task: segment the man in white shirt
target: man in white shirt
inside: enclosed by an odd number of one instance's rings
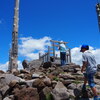
[[[98,100],[97,97],[98,99],[97,93],[97,89],[96,91],[94,80],[94,76],[97,71],[97,68],[95,58],[93,54],[89,51],[89,46],[87,45],[82,45],[80,52],[84,53],[82,55],[83,63],[81,71],[84,75],[84,81],[83,90],[86,89],[86,83],[88,82],[89,85],[91,89],[94,94],[94,100]],[[82,72],[87,71],[84,73]]]

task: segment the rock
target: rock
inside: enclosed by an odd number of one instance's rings
[[[97,90],[98,95],[100,96],[100,85],[95,85],[95,86]]]
[[[31,79],[33,80],[29,80],[25,81],[28,86],[31,87],[32,87],[34,81],[38,80],[36,79]]]
[[[38,79],[34,81],[32,85],[33,87],[38,89],[38,92],[42,90],[45,86],[45,85],[42,79]]]
[[[39,100],[39,95],[36,88],[33,88],[30,87],[26,88],[22,88],[21,90],[17,89],[14,91],[15,100],[17,99],[18,100]]]
[[[76,97],[80,97],[82,94],[82,89],[76,88],[74,90],[74,94]]]
[[[25,70],[29,69],[29,64],[27,63],[30,63],[26,60],[25,59],[22,63],[24,69],[27,69]]]
[[[82,91],[82,84],[79,84],[75,90],[74,88],[74,94],[76,97],[89,98],[93,97],[93,93],[88,85],[87,87],[86,85],[86,90],[84,91]]]
[[[67,90],[67,89],[63,84],[62,82],[58,82],[54,89],[53,89],[52,93],[54,100],[67,100],[69,97]]]
[[[3,98],[1,91],[0,94],[0,100],[4,99]]]
[[[48,79],[47,75],[45,79],[43,79],[43,81],[46,86],[50,86],[51,85],[51,81],[49,77]]]
[[[4,98],[3,100],[14,100],[14,95],[10,95],[10,96]],[[0,100],[1,100],[1,99],[0,98]]]
[[[37,59],[38,60],[34,60],[30,62],[29,63],[29,69],[32,70],[35,68],[36,69],[37,69],[42,66],[42,61]]]
[[[62,82],[66,87],[70,84],[73,83],[74,80],[63,80]]]
[[[19,74],[19,71],[16,69],[12,69],[12,74],[16,76],[20,75]]]
[[[65,65],[62,67],[65,73],[66,72],[72,72],[76,73],[79,69],[78,70],[76,69],[81,67],[78,65],[72,64],[68,64],[70,65]]]
[[[11,88],[15,86],[18,82],[19,81],[13,80],[9,83],[9,85]]]
[[[1,70],[0,69],[0,74],[4,74],[5,72]]]
[[[41,91],[40,96],[40,100],[53,100],[51,93],[51,89],[48,87],[46,87]]]
[[[75,80],[75,77],[70,74],[66,73],[62,74],[60,74],[59,77],[60,77],[67,80],[67,79],[71,79]]]
[[[24,78],[24,74],[22,73],[23,74],[20,74],[17,76],[23,79]]]
[[[53,81],[55,76],[51,74],[48,74],[47,77],[50,78],[51,81]]]
[[[30,74],[30,72],[24,69],[22,69],[21,68],[20,73],[25,73],[23,74],[27,73],[25,74]]]
[[[100,64],[98,64],[97,67],[97,71],[100,71]]]
[[[0,89],[0,90],[3,96],[4,96],[7,91],[9,88],[9,86],[7,85],[3,87]]]
[[[97,79],[100,79],[100,72],[97,72],[95,76]]]
[[[43,64],[43,68],[48,68],[52,66],[52,63],[50,62],[46,62]]]
[[[64,72],[61,67],[57,67],[54,71],[49,74],[51,74],[56,76],[59,75],[59,74]]]
[[[75,98],[74,91],[71,89],[72,90],[68,89],[69,95],[70,100],[75,100]]]
[[[40,71],[36,72],[33,74],[32,75],[33,80],[35,78],[41,78],[45,77],[44,73],[42,72],[38,72]]]
[[[24,81],[26,81],[18,77],[11,74],[2,74],[0,77],[0,85],[3,85],[1,84],[5,85],[9,84],[12,80],[15,80],[19,82]]]
[[[98,85],[100,85],[100,80],[95,78],[94,79],[95,83]]]
[[[2,100],[13,100],[8,97],[6,97]]]
[[[70,89],[74,90],[76,88],[76,84],[74,83],[72,83],[68,85],[67,88]]]
[[[30,74],[24,74],[24,79],[27,80],[31,80],[32,79],[32,75]]]

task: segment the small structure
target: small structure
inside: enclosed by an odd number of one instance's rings
[[[45,54],[41,55],[39,52],[39,59],[43,61],[43,62],[47,62],[51,61],[54,62],[58,59],[60,58],[58,56],[55,52],[57,47],[59,47],[59,45],[61,42],[60,41],[50,40],[51,44],[52,44],[50,48],[50,46],[48,46],[48,50]],[[70,64],[71,62],[71,52],[70,48],[68,48],[66,44],[69,42],[63,42],[66,46],[67,48],[66,61],[67,62]]]

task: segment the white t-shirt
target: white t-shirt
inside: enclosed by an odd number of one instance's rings
[[[59,48],[60,46],[60,52],[66,52],[66,48],[65,44],[60,44]]]
[[[83,62],[87,62],[86,71],[87,74],[94,72],[98,71],[97,70],[96,61],[94,55],[88,50],[86,51],[82,54],[83,61],[82,59]]]

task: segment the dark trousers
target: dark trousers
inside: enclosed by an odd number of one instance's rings
[[[66,52],[60,52],[61,65],[61,66],[66,64]]]

